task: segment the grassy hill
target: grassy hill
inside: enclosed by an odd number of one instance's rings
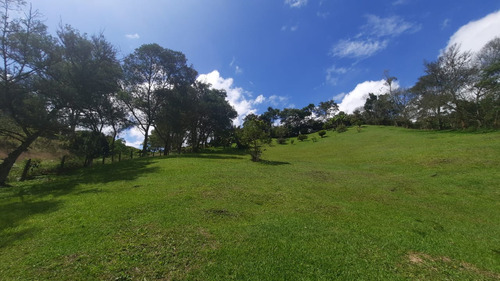
[[[252,163],[249,156],[235,152],[214,151],[201,154],[131,160],[80,171],[68,176],[16,184],[12,189],[0,189],[0,279],[11,280],[180,280],[331,280],[335,279],[354,280],[500,280],[500,133],[423,132],[398,128],[368,126],[359,133],[352,129],[344,134],[329,132],[325,138],[269,147],[263,154],[263,163]]]

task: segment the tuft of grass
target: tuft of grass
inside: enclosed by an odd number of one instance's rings
[[[80,170],[58,177],[52,176],[16,184],[12,189],[0,189],[0,274],[4,280],[226,280],[444,280],[496,280],[500,278],[500,192],[500,136],[499,132],[475,133],[415,131],[389,127],[365,126],[361,134],[352,129],[342,134],[330,133],[316,141],[272,146],[263,153],[263,163],[252,163],[249,156],[235,150],[214,149],[198,154],[138,159]]]

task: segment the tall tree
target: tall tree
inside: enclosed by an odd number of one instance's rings
[[[0,0],[0,121],[0,134],[16,141],[18,146],[9,153],[0,165],[0,185],[6,185],[7,177],[17,158],[40,136],[49,134],[61,128],[60,115],[62,108],[59,92],[40,91],[40,82],[48,78],[47,69],[59,61],[59,48],[54,38],[47,34],[46,27],[39,19],[37,12],[30,8],[25,12],[21,12],[25,7],[23,1]],[[16,18],[11,15],[25,15]]]
[[[339,109],[338,105],[334,100],[330,100],[328,101],[320,102],[318,106],[314,109],[314,112],[319,119],[323,122],[325,122],[330,118],[332,118]]]
[[[123,82],[124,90],[124,94],[121,99],[126,104],[130,111],[139,128],[143,133],[145,137],[143,145],[143,154],[147,152],[148,134],[157,119],[158,114],[164,102],[164,95],[176,87],[181,84],[192,84],[196,77],[197,73],[192,67],[187,65],[187,61],[184,54],[164,48],[156,44],[146,44],[136,49],[133,53],[126,57],[123,64],[124,78]]]
[[[74,131],[77,126],[95,133],[82,135],[87,139],[94,137],[98,139],[89,141],[85,145],[99,145],[105,142],[100,140],[105,130],[112,129],[115,138],[120,127],[127,124],[125,110],[116,102],[116,97],[120,89],[120,82],[122,75],[121,67],[116,55],[116,49],[100,34],[89,37],[85,34],[81,34],[70,26],[66,25],[61,27],[57,33],[63,50],[63,61],[50,72],[57,80],[58,84],[64,85],[64,91],[72,97],[68,101],[68,118]],[[84,149],[89,152],[86,158],[86,164],[91,164],[93,159],[100,148]],[[105,151],[110,151],[106,147]]]
[[[474,77],[478,70],[472,65],[472,56],[470,52],[462,52],[458,45],[454,45],[449,48],[440,56],[436,62],[425,63],[426,71],[426,75],[420,78],[416,85],[412,89],[419,95],[421,111],[425,114],[428,114],[430,109],[434,111],[437,118],[439,130],[443,128],[443,111],[447,112],[453,126],[464,128],[468,126],[468,122],[470,118],[468,107],[471,96],[472,88],[474,84]]]
[[[476,63],[479,70],[474,89],[474,101],[476,105],[476,112],[475,116],[479,126],[489,126],[498,128],[500,126],[499,122],[500,104],[500,38],[496,37],[486,44],[477,55],[476,59]]]

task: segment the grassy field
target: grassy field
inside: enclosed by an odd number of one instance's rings
[[[343,134],[329,132],[325,138],[269,147],[263,154],[263,163],[252,163],[249,156],[235,152],[214,151],[201,154],[131,160],[79,171],[71,175],[18,183],[14,187],[0,190],[0,280],[353,280],[500,280],[500,133],[429,132],[370,126],[358,133],[354,128]]]

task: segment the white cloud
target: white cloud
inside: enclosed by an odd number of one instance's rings
[[[357,59],[369,57],[386,48],[391,40],[392,39],[405,33],[413,33],[420,30],[422,26],[408,22],[397,16],[382,18],[375,15],[366,15],[367,23],[360,27],[362,33],[356,35],[355,39],[344,39],[340,40],[331,48],[330,55],[342,58],[357,58]]]
[[[118,138],[124,138],[126,142],[127,145],[130,146],[137,148],[142,148],[142,145],[144,140],[144,136],[142,132],[139,128],[135,127],[133,127],[119,134]]]
[[[340,40],[331,50],[330,54],[334,56],[343,58],[347,57],[352,58],[359,58],[368,57],[373,55],[379,51],[385,49],[388,44],[388,40],[381,41],[368,39],[367,41],[361,40]]]
[[[239,74],[243,73],[243,69],[238,65],[236,65],[236,59],[233,55],[233,57],[229,65],[230,67],[234,68],[235,74]]]
[[[294,32],[298,30],[299,26],[298,24],[296,25],[291,26],[285,25],[284,24],[281,28],[281,31],[289,31]]]
[[[285,4],[286,4],[293,8],[299,8],[303,6],[307,5],[308,0],[285,0]]]
[[[397,0],[393,2],[392,5],[396,6],[397,5],[401,5],[409,3],[409,0]]]
[[[285,104],[288,100],[288,98],[283,96],[272,95],[267,99],[270,104],[274,106],[281,106]]]
[[[263,95],[259,95],[254,101],[254,104],[260,104],[264,102],[265,101],[265,97]]]
[[[421,29],[421,26],[416,24],[405,21],[401,17],[395,16],[384,18],[379,17],[375,15],[366,15],[367,23],[361,28],[367,33],[371,35],[379,38],[384,37],[393,37],[398,36],[404,33],[412,33],[417,31]]]
[[[339,105],[339,110],[348,113],[352,113],[356,108],[363,107],[367,97],[368,97],[370,92],[378,96],[379,95],[387,93],[389,90],[388,86],[385,84],[385,80],[383,79],[378,81],[367,81],[357,84],[355,88],[350,92],[346,94],[342,93],[338,95],[333,98],[334,100],[338,100],[338,98],[343,97],[342,101]],[[397,89],[400,85],[396,83],[392,84],[393,89]]]
[[[128,39],[133,39],[133,40],[141,38],[139,37],[141,36],[137,33],[133,33],[135,34],[127,34],[124,36]]]
[[[446,48],[447,49],[454,44],[460,44],[462,51],[469,51],[476,52],[480,50],[484,45],[494,38],[500,36],[500,11],[497,11],[486,16],[476,21],[472,21],[458,29],[451,37]]]
[[[341,67],[339,68],[334,65],[333,65],[327,69],[326,72],[326,80],[329,84],[334,85],[336,85],[339,79],[338,75],[346,74],[348,71],[348,69],[344,67]]]
[[[243,88],[233,86],[234,80],[231,78],[223,78],[217,70],[215,70],[207,74],[202,74],[196,79],[202,82],[211,84],[213,89],[221,89],[227,91],[227,98],[226,98],[230,105],[232,105],[237,112],[239,116],[232,122],[237,126],[242,124],[242,121],[245,116],[252,113],[256,113],[256,110],[254,106],[259,104],[265,101],[265,97],[261,95],[254,99],[252,99],[250,93],[246,92]]]
[[[317,12],[316,14],[319,18],[326,19],[330,16],[330,12]]]
[[[441,27],[442,30],[449,26],[451,20],[448,18],[446,19],[442,22]]]

